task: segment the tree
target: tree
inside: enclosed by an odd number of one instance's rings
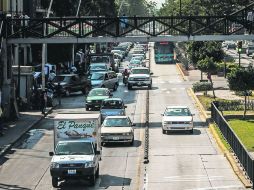
[[[254,72],[253,68],[250,67],[246,69],[240,68],[239,68],[232,70],[231,73],[228,74],[228,81],[230,90],[237,91],[243,91],[244,93],[244,102],[245,100],[244,107],[244,111],[243,118],[245,118],[247,110],[246,107],[248,106],[246,105],[247,99],[247,94],[249,90],[253,90],[254,88]]]
[[[214,99],[215,97],[215,92],[213,86],[212,77],[212,73],[217,70],[217,65],[213,60],[212,58],[206,57],[206,58],[199,61],[198,62],[197,66],[200,71],[201,69],[201,72],[203,72],[207,73],[207,78],[210,82],[212,87],[213,95]]]

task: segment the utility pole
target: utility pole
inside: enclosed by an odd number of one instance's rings
[[[45,69],[46,59],[47,54],[46,52],[47,44],[44,43],[42,47],[42,68],[41,72],[42,76],[42,89],[44,92],[45,88],[45,71],[44,67]],[[53,1],[54,0],[51,0],[50,3],[47,13],[46,18],[50,18],[49,17],[50,14]],[[44,24],[44,37],[46,34],[46,24]]]
[[[74,67],[75,59],[75,44],[72,44],[72,63]],[[77,7],[76,17],[78,17],[81,4],[82,0],[79,0],[78,9]]]
[[[237,51],[239,55],[239,68],[241,65],[240,66],[241,62],[240,59],[241,61],[241,56],[240,56],[242,49],[242,41],[238,41],[237,44]]]

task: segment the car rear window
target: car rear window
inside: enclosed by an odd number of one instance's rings
[[[130,122],[129,122],[128,118],[106,118],[104,121],[103,125],[106,127],[125,127],[130,126]]]
[[[118,100],[111,100],[109,101],[103,101],[102,106],[101,108],[104,109],[122,109],[123,105],[123,102]]]

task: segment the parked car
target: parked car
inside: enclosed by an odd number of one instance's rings
[[[106,143],[125,142],[130,143],[130,145],[133,145],[134,141],[134,131],[133,126],[135,126],[135,124],[133,124],[128,116],[110,116],[106,117],[102,124],[101,131],[101,140],[102,144]]]
[[[99,109],[101,106],[102,101],[105,99],[112,97],[112,94],[109,89],[105,88],[94,88],[96,89],[92,89],[89,93],[86,99],[86,109],[87,111],[91,109],[91,110],[93,109],[97,109],[95,108]]]
[[[53,82],[55,86],[58,85],[59,82],[62,87],[62,93],[69,97],[70,93],[75,92],[82,91],[83,94],[87,94],[90,91],[91,87],[91,81],[86,78],[88,77],[80,76],[77,74],[60,74],[62,75],[58,75],[54,78]]]
[[[137,87],[146,86],[150,89],[152,88],[152,80],[151,75],[154,73],[150,73],[149,69],[145,67],[134,67],[136,68],[132,68],[128,79],[128,89],[131,90],[133,86],[139,86]]]
[[[127,106],[125,106],[123,100],[120,98],[110,98],[108,99],[104,99],[101,105],[100,114],[101,112],[101,117],[102,121],[108,116],[120,116],[125,115],[125,108],[127,108]]]
[[[91,81],[92,88],[101,88],[99,87],[111,89],[115,91],[116,91],[119,85],[119,82],[116,73],[113,71],[110,71],[106,72],[97,72],[92,74],[90,79]]]
[[[236,48],[236,44],[235,41],[225,41],[226,47],[226,49],[235,49]]]
[[[193,133],[193,115],[190,110],[187,106],[167,106],[163,114],[162,115],[162,133],[165,134],[166,134],[167,131],[188,131],[191,133]]]

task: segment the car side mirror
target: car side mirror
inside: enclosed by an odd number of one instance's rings
[[[161,116],[164,116],[164,113],[161,113]]]
[[[112,71],[112,67],[109,67],[109,71]]]
[[[127,106],[124,106],[124,108],[127,108]]]
[[[153,72],[151,72],[150,75],[153,75]]]
[[[49,156],[53,156],[54,154],[54,152],[49,152]]]
[[[132,126],[136,126],[136,124],[132,123]]]
[[[95,153],[96,155],[100,155],[101,153],[101,151],[96,150]]]

